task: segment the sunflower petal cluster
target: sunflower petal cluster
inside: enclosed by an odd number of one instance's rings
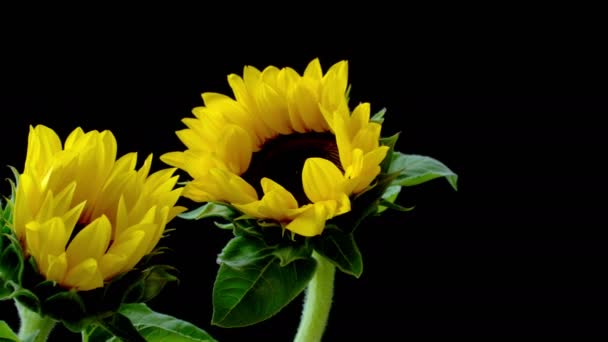
[[[227,79],[235,97],[214,93],[202,93],[204,105],[193,109],[194,118],[189,117],[182,120],[187,127],[176,132],[187,150],[166,153],[160,157],[166,164],[185,170],[193,179],[184,186],[183,196],[198,202],[219,202],[227,204],[252,217],[279,222],[284,228],[300,235],[309,237],[321,234],[327,220],[351,211],[351,196],[360,193],[369,187],[381,171],[380,166],[390,147],[379,145],[381,124],[370,120],[370,103],[361,103],[351,111],[348,105],[348,61],[337,62],[323,74],[319,60],[314,58],[301,75],[292,68],[269,66],[261,71],[251,66],[245,66],[242,76],[231,73]],[[305,160],[298,175],[306,198],[298,200],[286,187],[270,177],[262,177],[259,184],[252,184],[243,179],[255,154],[263,151],[268,143],[282,136],[300,137],[315,133],[330,134],[338,155],[334,158],[313,155]]]
[[[103,287],[104,283],[119,275],[132,269],[142,258],[153,250],[162,236],[167,223],[186,208],[175,206],[183,188],[174,188],[178,177],[173,175],[175,169],[165,169],[151,173],[152,155],[148,156],[142,166],[137,170],[137,153],[129,153],[117,159],[117,141],[110,131],[83,131],[80,127],[71,132],[64,143],[52,129],[42,125],[30,127],[26,160],[24,170],[18,177],[14,201],[12,228],[26,255],[33,257],[40,273],[48,280],[56,282],[65,288],[83,291]]]

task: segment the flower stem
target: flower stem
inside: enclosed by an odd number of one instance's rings
[[[36,336],[30,341],[35,342],[45,342],[53,329],[57,322],[53,319],[47,316],[41,316],[23,305],[16,300],[14,301],[17,308],[20,319],[20,326],[18,336],[20,340],[27,340],[32,337]]]
[[[305,295],[302,315],[298,329],[295,337],[294,342],[319,342],[324,332],[332,303],[333,290],[335,273],[335,266],[320,254],[313,252],[313,256],[317,262],[316,270],[314,275],[307,287]]]

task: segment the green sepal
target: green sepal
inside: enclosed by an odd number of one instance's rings
[[[0,280],[0,300],[4,300],[9,298],[9,296],[13,293],[14,289],[9,285],[9,282]]]
[[[41,312],[41,302],[38,296],[33,292],[29,290],[24,288],[20,288],[15,284],[13,287],[14,289],[10,296],[6,299],[13,299],[18,301],[27,307],[32,311],[39,313]]]
[[[295,244],[288,244],[286,243],[278,245],[276,247],[273,251],[273,255],[280,259],[280,266],[283,267],[296,260],[305,259],[311,258],[313,248],[311,244],[309,243],[310,239],[306,239],[303,243]]]
[[[197,208],[190,211],[179,214],[178,216],[183,219],[192,220],[198,220],[208,218],[222,218],[226,220],[230,220],[238,215],[238,211],[229,205],[218,202],[207,202],[207,203]]]
[[[82,298],[77,292],[73,290],[61,291],[49,297],[44,301],[43,306],[45,310],[44,314],[58,321],[62,321],[67,328],[74,332],[79,332],[87,325],[88,321],[87,319],[82,319],[87,316],[87,310]]]
[[[410,207],[405,207],[395,203],[392,201],[381,198],[379,202],[379,207],[387,208],[399,211],[405,212],[413,210],[415,208],[414,206]],[[381,212],[381,209],[379,209],[379,212]]]
[[[393,157],[393,153],[398,139],[401,133],[397,133],[389,137],[385,137],[380,139],[380,144],[383,146],[388,146],[389,148],[385,157],[380,165],[381,169],[381,173],[387,173],[392,162]]]
[[[382,203],[386,204],[386,202],[394,203],[396,200],[400,192],[402,187],[398,185],[389,185],[385,190],[381,197],[379,206],[378,207],[378,211],[377,213],[379,214],[388,209],[388,205],[382,205]]]
[[[383,108],[377,112],[371,117],[370,121],[373,122],[380,124],[382,124],[384,120],[384,114],[385,114],[387,110],[386,108]]]
[[[272,255],[265,258],[254,260],[246,266],[238,268],[231,267],[226,264],[221,264],[213,287],[213,307],[212,324],[227,328],[249,326],[265,320],[275,315],[302,292],[312,277],[317,263],[312,257],[305,259],[297,259],[285,266],[280,266],[281,260],[277,257]]]
[[[218,263],[224,264],[236,270],[246,267],[251,264],[272,254],[272,248],[267,246],[262,239],[253,237],[249,235],[243,235],[239,236],[236,236],[229,241],[218,256],[217,259]]]
[[[3,233],[0,237],[0,280],[4,279],[13,281],[16,283],[20,283],[23,276],[24,266],[23,253],[20,245],[11,231],[7,233],[6,226]]]
[[[326,258],[340,270],[357,278],[359,278],[363,271],[363,267],[362,256],[354,238],[353,233],[346,233],[335,226],[327,226],[321,235],[313,238],[313,242],[314,250]]]

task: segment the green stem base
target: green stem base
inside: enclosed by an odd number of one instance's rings
[[[332,302],[335,273],[335,266],[324,257],[313,251],[313,256],[317,262],[316,270],[314,275],[307,287],[305,294],[302,316],[300,322],[294,341],[295,342],[320,342],[326,327]]]
[[[43,317],[27,308],[17,301],[15,299],[15,304],[17,308],[20,319],[20,326],[18,336],[20,340],[25,340],[29,339],[33,342],[46,342],[57,321],[47,316]],[[32,340],[32,336],[36,336]]]

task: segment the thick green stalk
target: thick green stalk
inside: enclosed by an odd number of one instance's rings
[[[317,262],[316,272],[307,287],[305,294],[302,316],[300,322],[294,341],[295,342],[320,342],[326,327],[332,302],[335,273],[335,266],[324,257],[313,251],[313,256]]]
[[[20,326],[18,336],[20,340],[25,340],[32,336],[36,336],[31,342],[45,342],[57,322],[53,319],[47,316],[43,317],[24,306],[15,299],[15,304],[17,308],[20,319]]]

